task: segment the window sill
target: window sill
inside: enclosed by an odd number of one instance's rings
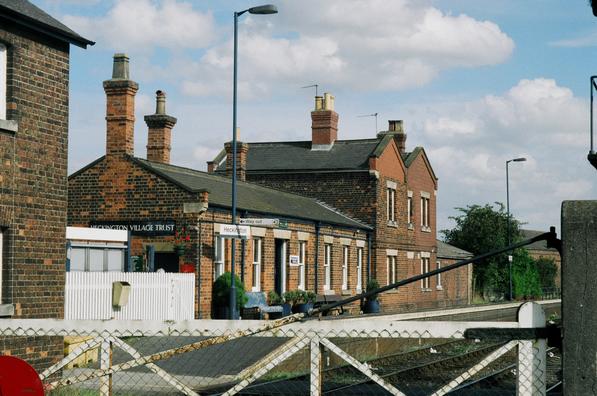
[[[324,289],[323,294],[326,295],[332,295],[336,294],[334,290],[332,289]]]
[[[341,291],[341,295],[350,295],[348,296],[352,295],[352,292],[351,291],[347,289],[344,289]]]
[[[252,287],[251,292],[261,292],[261,288],[259,287]]]
[[[421,229],[422,232],[430,233],[431,231],[431,227],[427,226],[422,226]]]
[[[429,288],[421,288],[421,291],[424,292],[430,292],[433,290]]]
[[[409,231],[410,230],[414,230],[414,224],[412,223],[408,223],[407,227]]]
[[[0,132],[5,132],[14,133],[18,132],[18,125],[17,121],[11,120],[4,120],[0,119]]]
[[[436,286],[436,290],[440,290],[439,291],[443,290],[443,287],[441,285],[437,285],[439,286]]]
[[[387,226],[395,228],[399,227],[398,226],[398,225],[396,221],[388,221]]]
[[[12,304],[0,304],[0,317],[10,317],[14,316],[14,305]]]
[[[362,288],[356,288],[356,294],[362,294],[363,292]]]

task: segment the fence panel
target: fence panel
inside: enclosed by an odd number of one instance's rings
[[[84,319],[104,320],[108,319],[131,320],[194,320],[195,273],[135,273],[113,272],[68,272],[66,276],[65,297],[65,319]],[[116,281],[125,281],[131,284],[131,289],[128,304],[120,308],[113,308],[112,303],[112,284]]]

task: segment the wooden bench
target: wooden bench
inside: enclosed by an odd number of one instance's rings
[[[332,304],[340,301],[344,299],[344,297],[340,295],[336,294],[319,294],[316,296],[316,300],[314,304],[314,308],[320,308],[326,305]],[[328,311],[327,316],[328,314],[337,315],[344,314],[345,310],[343,306],[338,306]]]
[[[264,292],[248,292],[244,294],[246,294],[248,300],[243,308],[241,317],[244,319],[266,319],[270,313],[282,313],[283,311],[282,306],[268,306],[266,296]]]

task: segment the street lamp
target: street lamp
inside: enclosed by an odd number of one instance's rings
[[[509,162],[523,162],[527,160],[524,156],[519,158],[512,159],[506,161],[506,179],[507,201],[507,246],[511,245],[511,232],[510,221],[509,198]],[[508,255],[509,267],[509,294],[510,302],[513,298],[512,277],[512,255],[510,254]]]
[[[237,106],[237,74],[238,30],[238,17],[247,12],[259,15],[275,14],[278,12],[276,6],[269,4],[254,7],[238,12],[234,12],[234,42],[233,65],[233,117],[232,140],[232,157],[233,155],[232,167],[232,224],[236,226],[236,186],[237,176],[236,172],[237,168]],[[231,253],[231,275],[230,298],[229,303],[230,319],[236,319],[236,298],[235,275],[235,250],[236,244],[233,238]]]
[[[593,101],[594,94],[593,96],[594,89],[597,89],[597,85],[595,81],[597,78],[597,76],[591,76],[590,79],[590,150],[587,158],[592,165],[597,169],[597,154],[594,150],[593,125],[594,124],[593,117]],[[593,4],[594,7],[597,7],[597,0]]]

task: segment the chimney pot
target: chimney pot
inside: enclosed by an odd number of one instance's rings
[[[391,132],[403,132],[403,121],[401,120],[388,120],[389,128],[388,130]]]
[[[337,139],[338,121],[338,115],[334,110],[334,96],[328,93],[325,93],[323,98],[320,96],[316,96],[316,106],[315,110],[311,112],[312,124],[312,150],[329,150],[333,147],[334,143]]]
[[[163,115],[167,114],[166,113],[165,107],[166,103],[166,96],[165,92],[164,92],[160,90],[156,91],[156,114]]]
[[[321,96],[316,96],[315,99],[315,109],[313,110],[318,111],[323,110],[323,97]]]
[[[112,79],[118,79],[129,80],[129,58],[126,54],[122,53],[116,53],[113,58],[113,68]]]
[[[335,99],[334,96],[329,93],[325,93],[324,96],[324,109],[330,111],[334,111],[334,103]]]

